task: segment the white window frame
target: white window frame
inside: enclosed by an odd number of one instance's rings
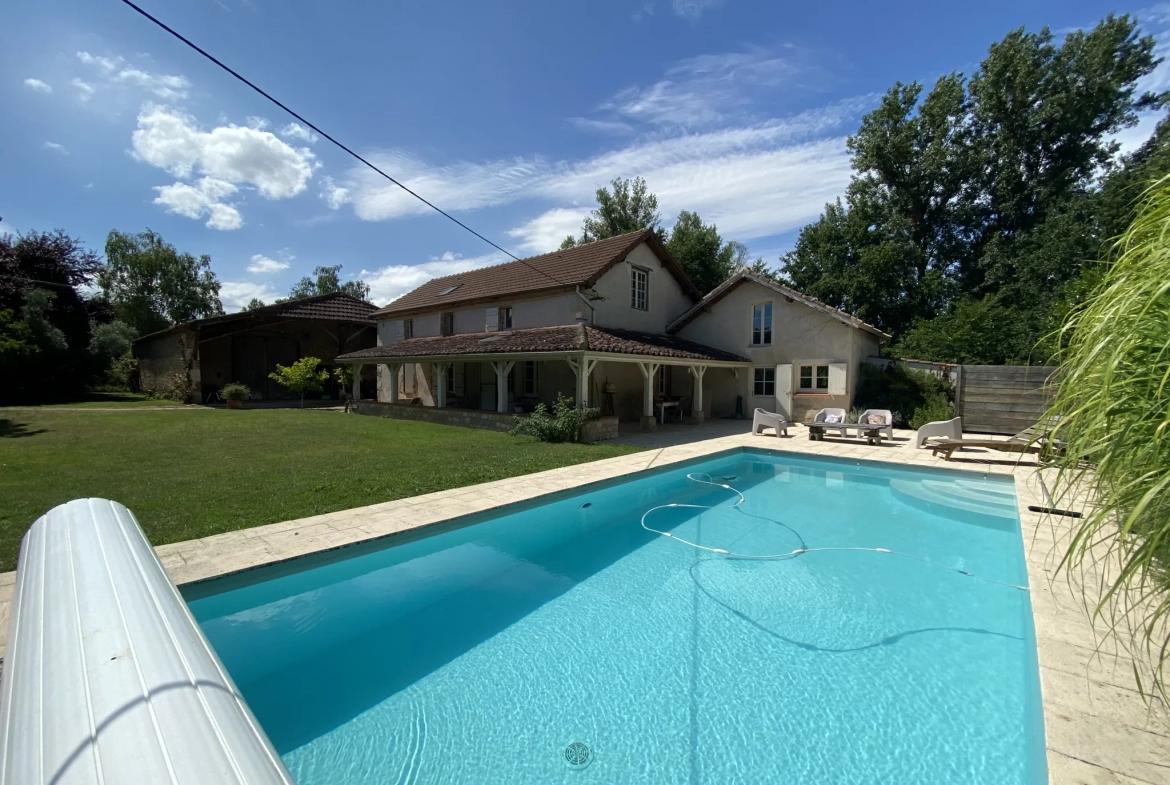
[[[649,311],[649,286],[650,270],[631,265],[631,308],[643,311]]]
[[[794,369],[795,385],[794,394],[799,395],[819,396],[840,395],[847,394],[847,364],[841,361],[825,360],[813,360],[811,361],[797,361],[793,363]],[[834,373],[839,374],[838,383],[838,391],[834,392]],[[803,372],[807,369],[810,386],[804,386],[804,377]]]
[[[776,367],[753,367],[753,396],[758,397],[775,397],[776,385]]]
[[[662,396],[667,396],[667,386],[668,365],[663,364],[659,366],[658,375],[658,394]]]
[[[453,311],[440,312],[440,336],[450,336],[455,334],[454,327],[454,319],[455,315]]]
[[[533,396],[538,395],[539,391],[538,370],[538,361],[532,360],[524,361],[524,377],[523,386],[524,394]]]
[[[752,304],[750,318],[750,345],[755,347],[772,345],[774,308],[772,300]],[[757,309],[760,314],[760,328],[756,327],[756,319]]]
[[[513,315],[511,306],[498,307],[498,331],[513,330]]]

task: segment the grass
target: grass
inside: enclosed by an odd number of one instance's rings
[[[545,470],[635,452],[638,448],[609,445],[551,444],[501,433],[312,410],[186,410],[147,412],[69,412],[42,407],[0,410],[0,572],[14,569],[20,538],[34,520],[55,505],[78,497],[95,496],[118,500],[134,512],[153,544],[169,543]]]
[[[84,397],[77,400],[64,402],[43,404],[41,408],[128,408],[151,407],[173,407],[184,406],[179,402],[154,398],[143,394],[122,392],[118,393],[87,393]]]

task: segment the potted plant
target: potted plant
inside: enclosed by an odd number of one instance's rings
[[[250,395],[250,390],[246,385],[237,382],[233,382],[226,385],[221,389],[220,394],[226,401],[227,408],[232,409],[242,409],[244,401],[248,399]]]

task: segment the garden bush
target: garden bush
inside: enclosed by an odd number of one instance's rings
[[[928,422],[954,418],[954,391],[949,379],[923,371],[912,369],[897,363],[892,363],[883,369],[871,364],[861,364],[860,376],[855,398],[856,405],[864,409],[888,409],[893,413],[895,426],[917,428]]]
[[[579,442],[581,427],[588,420],[595,419],[600,416],[600,411],[597,407],[577,408],[573,400],[558,393],[557,399],[551,411],[542,403],[538,404],[532,413],[526,417],[517,417],[515,426],[511,432],[514,435],[530,435],[547,442]]]

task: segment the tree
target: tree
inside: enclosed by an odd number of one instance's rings
[[[345,293],[359,300],[369,301],[370,287],[359,279],[342,283],[340,279],[340,272],[342,265],[319,266],[314,269],[313,278],[304,277],[291,289],[287,300],[295,300],[337,292]]]
[[[223,309],[219,297],[220,283],[210,268],[210,256],[203,255],[197,259],[189,253],[181,253],[148,228],[137,236],[112,230],[107,237],[106,250],[107,263],[98,276],[98,280],[118,319],[129,325],[141,335],[149,334],[183,322],[223,314]]]
[[[696,213],[684,210],[679,214],[666,243],[668,250],[703,295],[715,288],[737,270],[745,264],[747,248],[734,240],[724,243],[714,224],[705,225]]]
[[[252,298],[242,310],[244,312],[266,307],[266,304],[258,298]]]
[[[305,357],[297,361],[290,366],[276,365],[276,371],[269,374],[270,378],[300,396],[300,404],[303,409],[305,393],[320,391],[328,377],[328,372],[324,369],[317,369],[321,361],[315,357]]]
[[[1003,320],[1023,318],[1026,333],[1011,348],[1005,359],[1025,359],[1052,320],[1045,314],[1059,307],[1065,285],[1079,277],[1086,262],[1098,257],[1110,231],[1101,223],[1101,204],[1116,170],[1114,133],[1136,123],[1136,112],[1159,104],[1164,96],[1137,94],[1136,83],[1156,66],[1153,38],[1139,36],[1132,18],[1109,16],[1089,32],[1074,31],[1058,46],[1047,28],[1033,34],[1019,28],[995,44],[968,82],[960,73],[945,76],[923,97],[921,85],[896,83],[848,141],[855,171],[844,200],[827,206],[820,220],[802,229],[795,248],[784,257],[783,274],[799,289],[868,320],[898,336],[914,327],[920,346],[929,328],[945,339],[948,325],[927,326],[936,316],[955,313],[968,328],[982,325],[992,331],[977,340],[991,346]],[[1115,194],[1112,223],[1127,214]],[[1149,149],[1141,160],[1165,161]],[[986,299],[976,320],[973,301]]]
[[[644,178],[637,177],[632,180],[616,178],[611,182],[612,191],[605,187],[598,189],[595,194],[598,206],[584,219],[581,237],[575,240],[570,236],[561,243],[561,251],[577,245],[649,228],[656,230],[660,238],[665,240],[665,233],[661,227],[657,196],[649,192]]]
[[[103,312],[99,302],[85,296],[82,291],[101,267],[100,257],[60,230],[52,232],[31,232],[20,235],[0,234],[0,311],[6,312],[0,327],[5,385],[0,390],[0,397],[12,401],[49,396],[67,396],[83,390],[92,372],[87,351],[91,318]]]

